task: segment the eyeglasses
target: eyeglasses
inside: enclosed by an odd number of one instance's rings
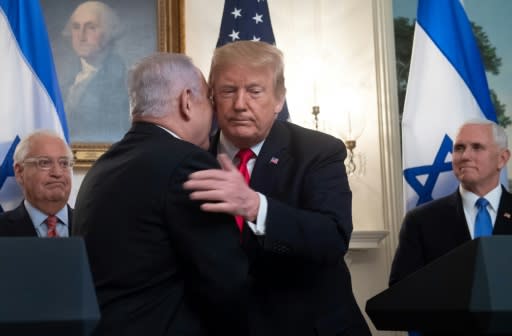
[[[48,157],[38,157],[36,158],[28,158],[23,161],[23,164],[35,164],[39,170],[49,170],[54,166],[55,162],[54,160]],[[69,169],[73,167],[74,163],[75,162],[71,159],[63,157],[64,158],[61,158],[57,159],[57,163],[60,168],[63,169]]]

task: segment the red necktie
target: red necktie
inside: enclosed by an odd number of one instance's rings
[[[250,176],[249,169],[248,171],[247,165],[248,161],[253,158],[255,157],[255,156],[254,152],[250,149],[240,149],[238,153],[237,153],[235,157],[239,158],[239,162],[237,167],[240,172],[244,178],[247,184],[249,184]],[[243,224],[244,220],[242,216],[235,216],[236,222],[238,227],[242,232]]]
[[[58,220],[56,216],[52,215],[49,215],[45,221],[48,228],[47,237],[51,238],[52,237],[58,237],[58,235],[56,229],[57,224]]]

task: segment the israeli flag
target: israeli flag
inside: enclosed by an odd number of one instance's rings
[[[18,205],[22,197],[21,192],[14,178],[12,155],[17,144],[27,134],[37,129],[47,129],[54,130],[68,141],[68,133],[62,101],[45,24],[38,0],[0,0],[0,211],[11,209]]]
[[[452,172],[451,159],[453,143],[458,128],[468,119],[485,118],[496,122],[496,114],[491,101],[483,64],[468,18],[460,0],[419,0],[410,69],[402,123],[402,143],[405,205],[407,210],[426,202],[446,195],[455,191],[459,183]]]

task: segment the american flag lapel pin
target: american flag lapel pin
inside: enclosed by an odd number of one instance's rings
[[[279,161],[279,159],[275,157],[273,157],[270,159],[270,163],[275,164],[273,165],[277,165]]]
[[[505,212],[503,216],[508,219],[511,219],[512,215],[510,213],[506,212]]]

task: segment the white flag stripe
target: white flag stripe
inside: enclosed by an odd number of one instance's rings
[[[3,129],[0,136],[1,142],[10,141],[17,134],[21,136],[32,131],[37,128],[41,128],[54,129],[63,136],[62,128],[56,112],[55,107],[46,90],[37,76],[33,73],[32,69],[27,63],[11,30],[4,13],[0,11],[0,37],[0,49],[2,53],[0,60],[0,72],[3,78],[0,82],[0,98],[2,108],[8,113],[0,113],[0,125],[10,125],[10,127]],[[4,154],[0,152],[0,158]],[[38,114],[33,112],[38,110]]]
[[[7,154],[10,148],[14,146],[16,138],[22,138],[37,129],[46,129],[53,130],[65,138],[64,130],[55,105],[48,92],[29,61],[39,58],[46,61],[50,46],[40,42],[42,37],[47,32],[40,29],[45,26],[42,17],[38,18],[33,15],[40,15],[39,3],[35,1],[20,1],[12,4],[1,0],[0,5],[0,144],[0,196],[0,205],[3,210],[11,209],[18,205],[22,197],[21,193],[15,182],[15,178],[7,170],[12,170],[12,164]],[[26,50],[20,47],[18,39],[29,42],[34,41],[35,46],[29,46],[25,43]],[[38,67],[53,67],[53,64],[39,61]],[[18,17],[23,14],[32,15],[29,20]],[[15,10],[9,6],[20,6],[19,12]],[[7,17],[6,9],[11,13],[15,17]],[[17,28],[13,31],[11,24]],[[19,26],[29,24],[29,27]],[[22,35],[17,39],[16,34]]]
[[[467,84],[422,26],[417,22],[415,26],[413,46],[408,83],[402,122],[402,136],[404,179],[404,199],[406,211],[421,203],[447,195],[455,190],[458,183],[451,169],[451,147],[457,131],[461,124],[470,119],[481,118],[486,118]],[[445,29],[456,29],[459,23],[453,22],[438,22]],[[433,3],[426,0],[423,10]],[[462,54],[467,50],[457,50]]]
[[[412,151],[404,153],[404,164],[406,161],[410,167],[425,164],[430,164],[438,149],[437,145],[424,141],[429,139],[433,140],[437,139],[441,140],[445,133],[453,137],[460,124],[469,118],[484,117],[473,96],[463,80],[418,24],[415,31],[413,53],[410,69],[409,80],[402,122],[404,129],[411,136],[407,136],[407,146]],[[464,110],[463,114],[453,112]]]

